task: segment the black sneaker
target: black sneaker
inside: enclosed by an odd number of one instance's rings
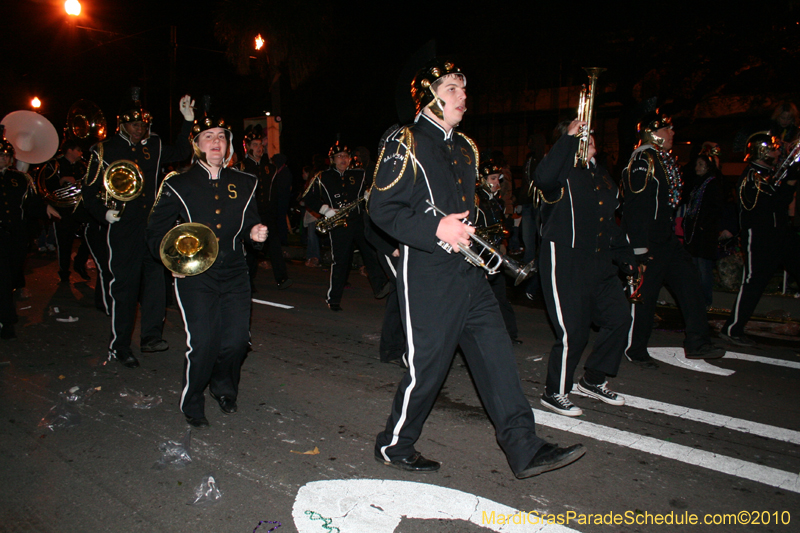
[[[169,345],[167,341],[162,339],[153,338],[142,342],[140,345],[140,349],[142,353],[152,353],[165,351],[169,349]]]
[[[328,305],[329,309],[335,312],[343,311],[339,303],[329,303]]]
[[[719,337],[729,343],[738,346],[747,347],[751,347],[757,345],[756,341],[751,338],[744,335],[736,336],[732,335],[728,335],[720,331]]]
[[[567,395],[557,394],[550,396],[544,393],[539,403],[558,414],[571,417],[577,417],[582,415],[583,413],[582,409],[575,405],[568,399]]]
[[[277,282],[277,285],[278,289],[282,290],[291,287],[293,283],[293,281],[291,278],[287,278],[279,282]]]
[[[717,346],[710,342],[708,342],[691,351],[685,349],[685,357],[688,359],[717,359],[722,358],[725,354],[725,350],[722,348]]]
[[[125,352],[109,351],[109,360],[113,359],[117,360],[126,367],[131,368],[135,368],[139,367],[139,362],[135,356],[130,352]]]
[[[539,449],[525,469],[520,472],[515,474],[518,479],[523,479],[535,476],[545,472],[557,469],[568,465],[579,459],[584,455],[586,451],[582,444],[578,444],[565,448],[561,448],[554,444],[547,443]]]
[[[383,457],[376,454],[375,458],[379,463],[402,470],[411,472],[426,473],[434,472],[438,471],[441,465],[438,461],[430,460],[422,456],[418,451],[406,458],[394,458],[387,461]]]
[[[606,387],[607,383],[606,381],[601,384],[591,384],[585,381],[585,377],[582,377],[577,384],[577,389],[590,397],[594,398],[608,404],[618,406],[624,405],[624,398]]]

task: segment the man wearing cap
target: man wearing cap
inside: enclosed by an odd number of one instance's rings
[[[435,59],[417,73],[410,90],[417,109],[416,122],[393,133],[381,151],[368,209],[374,223],[401,244],[396,278],[403,324],[406,332],[408,370],[399,384],[385,430],[378,434],[374,451],[377,462],[411,472],[432,472],[440,469],[440,463],[423,457],[414,446],[448,372],[457,346],[461,347],[482,400],[496,430],[496,438],[517,478],[526,478],[570,464],[582,456],[585,450],[580,444],[563,448],[547,443],[537,436],[531,407],[523,393],[511,345],[500,310],[482,270],[465,261],[458,253],[461,246],[469,246],[474,228],[461,222],[463,218],[475,219],[475,189],[479,164],[478,151],[473,141],[455,130],[466,110],[465,77],[452,62]],[[439,216],[429,202],[450,215]]]
[[[185,160],[192,154],[189,137],[194,118],[193,102],[190,96],[183,96],[179,105],[184,121],[174,147],[164,145],[160,137],[150,131],[151,117],[143,108],[137,96],[122,109],[118,119],[118,134],[93,146],[83,194],[84,201],[92,215],[107,226],[106,234],[109,256],[111,315],[111,331],[108,356],[131,368],[139,367],[139,363],[131,348],[131,339],[135,323],[137,307],[141,293],[141,352],[146,353],[168,350],[169,346],[162,336],[166,302],[164,266],[147,251],[145,236],[148,215],[153,205],[160,182],[160,169],[162,164]],[[133,162],[140,169],[143,179],[143,191],[138,197],[126,202],[105,202],[104,174],[110,165],[123,160]]]
[[[367,241],[364,235],[363,205],[359,204],[346,215],[346,223],[329,230],[332,259],[330,285],[326,300],[329,308],[333,311],[341,311],[341,300],[352,262],[353,252],[357,246],[367,270],[369,280],[375,297],[380,299],[388,295],[391,288],[378,262],[375,250]],[[349,149],[338,141],[329,149],[330,168],[317,174],[305,192],[303,198],[307,209],[317,212],[327,218],[333,217],[342,208],[352,204],[364,196],[369,186],[364,170],[351,167],[351,155]]]
[[[769,281],[777,270],[781,267],[796,279],[800,279],[800,238],[791,228],[788,215],[789,206],[794,199],[794,192],[797,181],[791,173],[779,182],[773,165],[780,154],[780,141],[768,132],[763,131],[751,135],[747,140],[745,161],[749,163],[737,184],[742,247],[744,258],[743,280],[729,317],[720,332],[720,337],[732,344],[739,346],[754,346],[756,342],[744,334],[744,329],[756,307]]]
[[[632,321],[625,353],[629,361],[646,368],[654,368],[658,366],[648,353],[647,346],[652,331],[657,300],[662,286],[667,285],[675,296],[686,325],[684,345],[685,356],[689,359],[714,359],[724,356],[724,350],[714,345],[710,340],[708,323],[699,272],[673,230],[676,209],[680,201],[683,183],[679,166],[671,153],[674,135],[671,118],[657,109],[646,114],[637,126],[640,141],[622,175],[624,197],[622,226],[631,241],[638,264],[642,266],[643,280],[641,288],[642,304],[630,306]]]

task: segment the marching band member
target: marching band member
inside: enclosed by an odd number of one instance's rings
[[[341,311],[341,300],[352,262],[353,253],[356,245],[360,251],[374,295],[378,299],[385,297],[391,290],[378,262],[375,251],[364,237],[364,218],[362,212],[363,207],[359,205],[346,215],[346,224],[334,228],[329,231],[332,257],[330,284],[326,300],[329,308],[333,311]],[[334,217],[341,208],[362,198],[366,192],[368,187],[364,169],[351,168],[351,154],[347,147],[337,141],[331,148],[328,155],[332,167],[321,172],[313,179],[303,196],[306,208],[319,213],[326,218]]]
[[[622,182],[624,192],[622,225],[632,244],[638,263],[645,267],[641,290],[642,304],[631,306],[632,323],[625,355],[632,362],[644,367],[654,368],[658,366],[648,354],[647,346],[652,330],[657,300],[661,287],[666,284],[675,296],[686,325],[684,347],[686,359],[711,359],[723,357],[725,351],[711,343],[699,272],[673,230],[675,211],[680,201],[683,183],[680,170],[671,152],[674,134],[670,118],[656,110],[646,114],[637,126],[641,145],[633,152],[627,168],[623,171]]]
[[[482,270],[465,261],[459,254],[446,251],[440,243],[447,243],[456,252],[468,245],[474,229],[460,221],[474,215],[475,184],[478,176],[478,151],[472,140],[455,130],[466,110],[465,77],[453,63],[435,59],[416,74],[411,89],[417,112],[416,122],[393,133],[381,152],[369,202],[369,213],[376,225],[400,243],[397,274],[397,286],[404,329],[406,333],[408,369],[398,387],[385,428],[376,438],[375,459],[385,465],[412,472],[431,472],[440,469],[440,463],[423,457],[414,447],[450,367],[456,347],[460,344],[484,405],[496,429],[496,436],[516,477],[525,478],[564,466],[583,456],[585,449],[579,444],[563,449],[537,437],[533,413],[522,389],[510,341],[498,306]],[[451,214],[441,218],[427,202]]]
[[[109,360],[116,359],[129,368],[139,367],[139,363],[130,346],[136,317],[137,305],[141,293],[141,352],[146,353],[168,350],[169,346],[162,336],[166,302],[164,267],[147,250],[145,235],[148,214],[153,204],[158,189],[160,166],[165,163],[184,160],[191,155],[189,136],[194,119],[193,102],[189,96],[183,96],[179,105],[184,121],[174,147],[164,145],[160,137],[150,131],[151,117],[136,98],[122,110],[118,117],[117,135],[94,145],[82,197],[91,214],[99,221],[107,225],[106,236],[110,276],[109,289],[111,304],[111,331],[109,347]],[[103,199],[103,173],[109,166],[121,160],[133,161],[143,173],[143,193],[127,203],[120,217],[120,209],[108,207]]]
[[[747,142],[745,161],[749,162],[738,183],[739,216],[740,220],[742,247],[745,257],[742,283],[731,313],[720,333],[720,337],[730,343],[740,346],[751,346],[756,344],[754,340],[744,334],[744,328],[755,309],[767,284],[775,272],[781,267],[800,280],[800,238],[791,228],[788,216],[788,208],[794,197],[796,179],[786,179],[781,183],[775,183],[773,165],[780,152],[779,140],[767,132],[759,132],[750,136]]]
[[[29,244],[25,222],[27,218],[33,217],[58,219],[61,215],[51,206],[46,204],[37,193],[35,185],[29,175],[12,168],[15,149],[4,137],[0,125],[0,197],[5,208],[0,211],[0,275],[0,339],[8,340],[16,338],[14,325],[18,320],[13,294],[15,278],[22,269]]]
[[[505,219],[504,212],[505,208],[500,197],[501,181],[503,181],[503,168],[491,160],[481,163],[479,185],[476,191],[476,229],[491,229],[492,233],[486,238],[490,243],[499,247],[503,238]],[[498,302],[509,337],[515,346],[523,343],[518,337],[518,331],[516,315],[507,297],[505,274],[500,272],[486,276]]]
[[[149,218],[147,240],[151,252],[158,257],[162,239],[178,219],[205,224],[214,232],[219,245],[219,252],[213,265],[203,273],[188,277],[176,276],[175,291],[187,334],[180,408],[188,424],[197,429],[209,426],[204,409],[204,392],[207,386],[224,414],[236,413],[240,370],[248,348],[250,336],[249,326],[251,306],[250,280],[243,245],[248,242],[258,249],[267,237],[267,227],[260,223],[255,197],[257,183],[254,176],[227,167],[233,153],[232,134],[221,119],[215,120],[208,116],[194,125],[193,134],[194,163],[188,171],[165,180]]]
[[[584,364],[584,374],[577,386],[581,392],[611,405],[624,405],[624,398],[606,387],[608,377],[617,375],[627,338],[630,323],[629,308],[618,273],[633,276],[636,272],[634,255],[626,236],[616,222],[615,211],[618,206],[618,189],[610,178],[607,171],[596,163],[594,138],[590,134],[587,155],[589,169],[574,162],[584,121],[577,120],[559,124],[560,137],[535,170],[533,181],[538,190],[542,223],[542,239],[540,251],[540,273],[544,299],[556,336],[549,358],[545,390],[541,400],[542,405],[559,414],[574,417],[584,412],[567,398],[573,387],[574,374],[588,341],[592,323],[600,328],[592,351]]]

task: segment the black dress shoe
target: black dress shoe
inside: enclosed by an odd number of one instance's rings
[[[523,341],[517,338],[513,338],[511,339],[512,345],[520,345],[524,342]]]
[[[582,444],[578,444],[565,448],[561,448],[556,445],[548,443],[538,450],[526,468],[519,473],[515,474],[518,479],[522,479],[535,476],[545,472],[557,469],[568,465],[577,460],[585,454],[585,449]]]
[[[288,288],[293,285],[293,281],[291,278],[287,278],[283,280],[278,282],[277,281],[277,285],[278,289],[282,290]]]
[[[631,363],[642,368],[649,369],[655,369],[659,368],[658,363],[651,357],[647,356],[647,359],[636,359],[626,356]]]
[[[71,273],[68,272],[64,273],[59,273],[60,281],[61,284],[69,284],[70,282],[70,274]]]
[[[154,338],[141,342],[140,349],[142,353],[149,353],[160,352],[168,350],[169,346],[168,342],[162,339]]]
[[[383,457],[376,455],[375,459],[382,464],[406,471],[415,472],[420,472],[425,473],[438,471],[441,466],[439,462],[424,458],[419,452],[415,452],[412,456],[404,458],[396,458],[386,461]]]
[[[194,428],[199,429],[205,429],[209,427],[209,422],[206,417],[194,418],[187,415],[185,417],[188,424]]]
[[[81,266],[79,265],[75,265],[74,268],[75,272],[82,278],[87,281],[91,279],[86,269],[85,265]]]
[[[329,303],[328,306],[330,309],[331,310],[335,312],[342,311],[340,304],[336,303]]]
[[[387,281],[380,290],[374,293],[374,297],[377,299],[381,299],[386,297],[391,291],[392,289],[392,283]]]
[[[224,414],[232,414],[237,412],[238,408],[236,400],[226,396],[222,396],[218,397],[211,393],[212,398],[213,398],[218,402],[221,409]]]
[[[722,358],[725,354],[725,349],[717,346],[711,342],[707,342],[698,348],[691,351],[687,350],[685,352],[685,357],[688,359],[715,359]]]
[[[131,353],[121,353],[111,352],[111,357],[117,360],[126,367],[131,368],[135,368],[139,367],[139,362],[135,356]]]

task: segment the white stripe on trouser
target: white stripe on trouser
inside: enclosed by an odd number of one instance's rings
[[[745,284],[750,281],[752,274],[752,227],[748,231],[747,262],[746,268],[743,269],[742,282],[733,309],[733,320],[726,330],[727,335],[731,335],[733,326],[738,323],[739,315],[739,310]]]
[[[408,406],[411,394],[416,384],[416,371],[414,363],[415,348],[411,322],[409,299],[408,274],[408,263],[409,247],[403,244],[404,251],[403,255],[402,272],[404,283],[404,288],[406,319],[406,334],[408,345],[407,361],[408,369],[411,381],[405,391],[400,417],[397,423],[393,429],[393,434],[391,442],[387,445],[381,448],[381,453],[385,461],[390,461],[385,449],[397,444],[399,438],[399,434],[404,424],[407,417]]]
[[[184,412],[183,409],[185,397],[186,393],[187,393],[190,381],[189,376],[190,376],[191,360],[189,356],[193,351],[191,343],[191,333],[188,326],[188,318],[187,320],[185,309],[181,300],[178,285],[178,279],[176,278],[174,283],[176,298],[184,323],[186,338],[186,342],[187,350],[185,356],[187,364],[185,373],[186,384],[181,392],[180,405],[181,412]]]
[[[113,251],[111,245],[110,238],[111,224],[108,224],[107,237],[106,241],[109,254],[108,261],[108,267],[111,278],[109,285],[109,295],[111,299],[111,327],[112,333],[111,340],[109,344],[109,350],[111,350],[117,338],[117,334],[115,328],[115,322],[116,302],[113,291],[113,285],[115,280],[115,276],[111,264],[112,266]]]
[[[556,258],[555,243],[551,241],[549,245],[551,249],[551,280],[553,289],[554,305],[559,325],[562,330],[562,343],[561,366],[561,371],[559,381],[559,394],[566,394],[570,391],[565,391],[565,385],[567,369],[567,361],[569,346],[567,330],[565,326],[557,287],[556,274]]]
[[[628,334],[627,343],[626,347],[624,351],[625,355],[630,359],[628,352],[632,345],[632,338],[634,329],[635,321],[635,312],[636,306],[632,304],[630,305],[631,311],[631,323]]]
[[[330,304],[330,299],[333,286],[333,277],[334,267],[336,263],[336,258],[335,260],[333,241],[331,232],[329,233],[329,237],[331,244],[331,256],[332,264],[330,269],[329,284],[329,289],[326,296],[326,301]],[[338,303],[337,301],[333,303]]]
[[[90,243],[90,240],[88,236],[89,228],[89,224],[86,224],[84,231],[84,238],[91,255],[95,264],[97,272],[97,276],[96,283],[100,285],[103,303],[106,312],[108,315],[109,311],[107,300],[106,288],[104,283],[103,270],[101,267],[96,254]]]

